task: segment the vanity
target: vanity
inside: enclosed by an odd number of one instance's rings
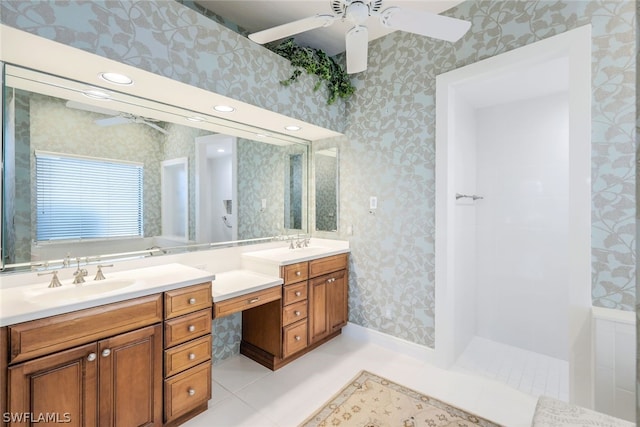
[[[212,299],[211,282],[215,276],[203,271],[177,263],[112,274],[110,279],[99,282],[89,282],[79,287],[69,283],[57,288],[48,288],[46,283],[2,289],[0,340],[0,384],[3,396],[2,403],[3,422],[13,426],[30,425],[32,421],[61,422],[76,426],[106,425],[149,426],[175,426],[207,409],[207,403],[211,396],[211,319]],[[70,294],[77,290],[82,296],[74,299]],[[100,286],[100,291],[91,291],[91,286]]]
[[[212,395],[212,320],[242,312],[241,353],[272,370],[276,370],[338,335],[347,321],[348,271],[348,242],[316,240],[326,245],[291,249],[284,247],[253,250],[249,247],[239,255],[239,268],[214,274],[178,263],[108,273],[105,280],[90,280],[79,286],[70,283],[70,279],[62,280],[62,286],[49,288],[46,281],[0,289],[0,388],[4,397],[0,402],[2,413],[15,418],[2,420],[11,426],[30,425],[30,421],[64,422],[73,425],[177,426],[205,410]]]

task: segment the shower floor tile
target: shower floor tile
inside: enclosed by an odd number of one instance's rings
[[[452,370],[479,375],[505,383],[518,390],[536,396],[544,395],[568,402],[569,396],[569,362],[501,343],[475,336],[453,366]]]

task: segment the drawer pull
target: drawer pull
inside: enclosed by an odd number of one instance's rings
[[[187,329],[188,329],[189,332],[194,332],[195,330],[195,326],[193,325],[189,325]]]
[[[252,304],[259,301],[260,298],[258,297],[254,298],[253,298],[248,301],[249,304]]]
[[[196,392],[193,388],[189,388],[187,392],[189,396],[193,396],[197,393]]]
[[[188,301],[188,302],[190,305],[194,305],[196,303],[196,299],[194,298],[190,298]]]
[[[296,297],[300,297],[301,296],[301,292],[300,291],[296,291],[295,294]]]
[[[294,311],[294,315],[296,316],[300,316],[301,314],[301,312],[299,311]]]
[[[335,278],[331,278],[326,280],[327,283],[331,283],[335,282],[336,279]]]
[[[193,353],[189,353],[188,358],[190,360],[194,360],[196,357],[197,356]]]
[[[108,357],[111,353],[111,350],[110,349],[106,349],[104,350],[103,350],[101,354],[103,358],[104,357]]]
[[[296,341],[300,341],[301,340],[301,336],[297,335],[296,334],[295,339]]]
[[[296,276],[301,276],[301,272],[300,271],[296,271],[295,275],[296,273]]]
[[[95,361],[97,357],[98,356],[94,353],[90,353],[87,357],[87,360],[90,362]]]

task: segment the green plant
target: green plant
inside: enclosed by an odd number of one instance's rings
[[[328,98],[328,104],[333,104],[338,97],[343,98],[347,98],[354,93],[355,88],[351,83],[347,74],[333,59],[329,57],[321,50],[313,48],[300,46],[295,43],[293,39],[289,39],[281,43],[269,48],[274,52],[290,60],[291,64],[296,68],[289,78],[280,82],[283,85],[288,86],[297,80],[304,70],[309,74],[315,74],[320,78],[314,87],[314,92],[319,89],[323,81],[325,82],[329,93]]]

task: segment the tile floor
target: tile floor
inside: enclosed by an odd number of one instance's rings
[[[366,370],[506,426],[513,427],[530,426],[537,398],[498,381],[477,374],[441,369],[405,354],[343,334],[277,371],[273,372],[243,356],[236,356],[216,364],[213,369],[213,397],[208,410],[183,425],[187,427],[282,427],[297,426],[329,399],[362,369]]]
[[[569,402],[569,362],[541,354],[475,336],[453,366],[452,370],[469,373],[473,373],[503,382],[519,390],[537,397],[543,395]]]

